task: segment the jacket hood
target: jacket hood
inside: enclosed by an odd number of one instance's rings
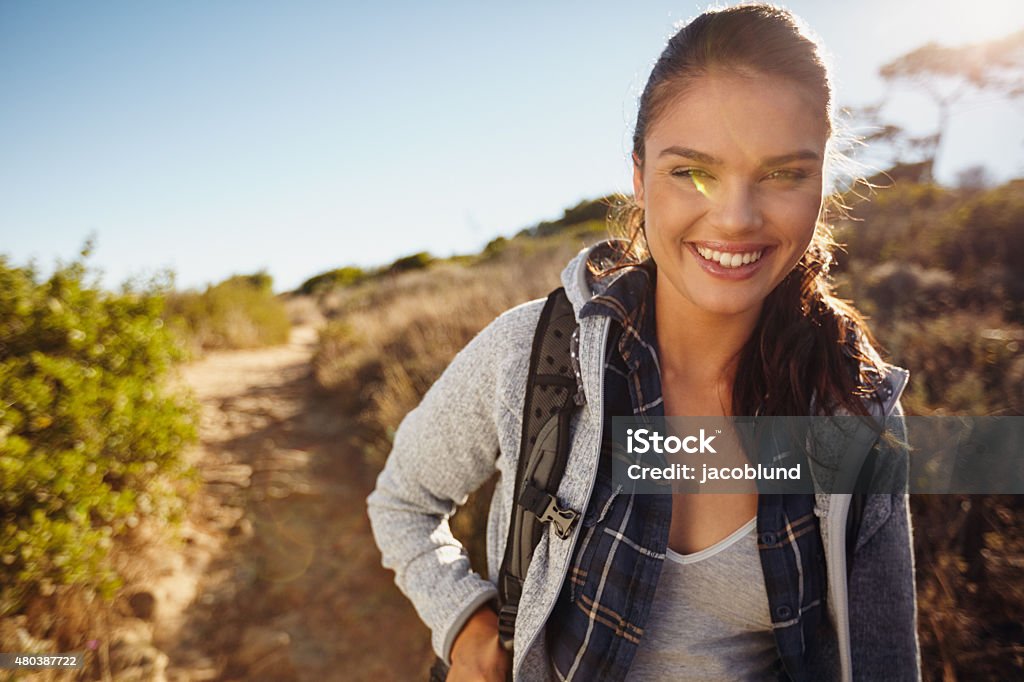
[[[587,263],[592,262],[599,264],[609,259],[614,261],[618,255],[613,245],[617,241],[625,241],[608,239],[584,248],[566,265],[561,274],[561,281],[578,320],[582,306],[594,296],[599,294],[606,290],[617,277],[610,277],[602,281],[597,280],[590,271]]]

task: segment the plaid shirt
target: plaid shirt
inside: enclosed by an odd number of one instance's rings
[[[613,319],[608,355],[605,359],[604,428],[599,469],[567,577],[545,631],[554,675],[561,680],[624,680],[642,638],[666,552],[673,503],[670,494],[631,494],[613,486],[611,472],[611,415],[665,416],[655,329],[654,295],[655,267],[650,261],[619,276],[604,293],[594,297],[581,309],[581,317],[603,315]],[[758,545],[778,655],[776,674],[779,680],[810,680],[810,663],[828,620],[824,615],[825,579],[824,555],[812,495],[761,494],[757,514]]]

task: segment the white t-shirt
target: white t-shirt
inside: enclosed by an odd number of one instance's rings
[[[774,679],[773,668],[777,660],[776,644],[772,631],[768,600],[757,546],[756,517],[714,545],[694,554],[682,555],[669,549],[657,586],[649,618],[627,678],[631,682],[650,680],[751,680]]]

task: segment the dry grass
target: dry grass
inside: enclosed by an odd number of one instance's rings
[[[282,302],[290,324],[294,327],[303,326],[318,326],[324,322],[324,315],[318,302],[314,297],[310,296],[291,294],[285,294],[277,298]]]
[[[332,302],[334,319],[323,329],[313,371],[320,386],[339,395],[345,404],[358,411],[367,436],[367,454],[379,466],[390,447],[390,434],[454,357],[477,333],[502,312],[522,302],[544,296],[559,285],[559,272],[577,250],[577,243],[553,241],[540,249],[510,248],[497,259],[469,267],[448,264],[426,270],[407,273],[356,288]]]
[[[916,562],[919,628],[924,679],[943,680],[999,680],[1020,679],[1020,671],[1024,669],[1024,625],[1021,620],[1021,608],[1024,603],[1024,497],[1012,495],[918,495],[911,497]]]

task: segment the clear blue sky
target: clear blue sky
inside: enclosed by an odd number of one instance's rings
[[[20,264],[34,257],[45,272],[57,258],[71,259],[90,233],[98,237],[92,261],[112,288],[128,277],[171,267],[184,288],[266,268],[282,291],[321,271],[347,264],[374,265],[423,249],[440,255],[475,251],[490,239],[558,215],[581,199],[629,189],[628,149],[637,96],[674,23],[698,13],[705,5],[685,2],[529,2],[495,8],[472,2],[424,3],[200,1],[130,2],[13,2],[0,2],[0,251]],[[834,56],[840,103],[861,104],[880,98],[885,88],[875,74],[880,64],[930,40],[954,44],[1002,36],[1024,25],[1024,2],[999,0],[969,5],[953,0],[865,0],[855,3],[801,0],[787,3],[819,33]],[[937,174],[947,182],[964,166],[984,163],[998,180],[1024,175],[1024,104],[981,104],[955,117]],[[924,100],[898,94],[891,110],[893,118],[923,133],[935,120]]]

